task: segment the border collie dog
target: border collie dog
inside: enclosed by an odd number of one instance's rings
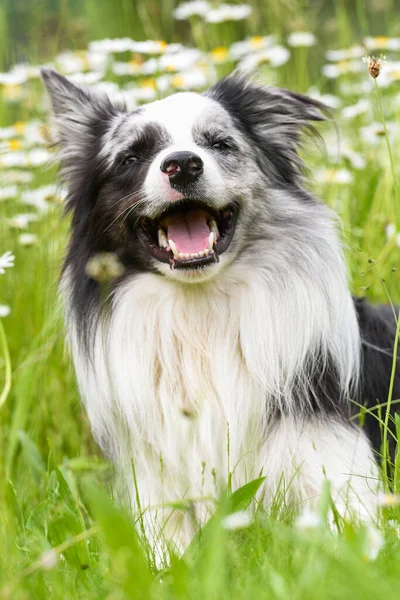
[[[231,473],[233,490],[263,473],[266,477],[258,496],[266,508],[283,485],[287,502],[316,504],[325,479],[329,479],[333,500],[341,516],[367,520],[375,515],[378,472],[372,448],[379,450],[379,427],[372,417],[363,431],[351,415],[360,410],[353,401],[371,406],[387,401],[396,319],[387,307],[374,308],[351,297],[335,214],[306,191],[298,149],[302,130],[313,130],[313,122],[323,120],[326,107],[314,100],[286,90],[262,86],[231,75],[202,94],[183,92],[129,111],[105,96],[77,85],[53,71],[43,69],[43,78],[54,110],[63,179],[68,189],[67,208],[72,214],[71,238],[61,280],[69,339],[81,394],[97,441],[124,476],[134,503],[139,502],[148,535],[159,542],[162,537],[183,549],[211,509],[200,497],[216,497]],[[91,277],[86,264],[102,253],[112,253],[123,269],[107,288]],[[173,512],[167,503],[193,499],[192,511]],[[400,394],[400,377],[397,371],[393,398]]]

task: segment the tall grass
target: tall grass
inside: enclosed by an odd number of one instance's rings
[[[15,253],[15,267],[0,276],[0,304],[10,305],[11,313],[0,321],[0,497],[0,598],[120,599],[131,598],[195,598],[352,599],[399,598],[400,588],[400,512],[396,497],[384,499],[378,532],[340,522],[340,535],[334,535],[325,520],[331,504],[328,486],[323,494],[317,520],[302,522],[285,503],[284,489],[270,507],[259,506],[253,499],[261,480],[257,480],[241,490],[230,491],[228,481],[225,495],[215,499],[215,515],[181,558],[171,553],[169,567],[157,573],[153,548],[140,535],[140,515],[132,516],[123,506],[114,487],[113,467],[99,453],[80,402],[70,360],[64,346],[64,335],[57,302],[57,278],[67,239],[68,219],[62,218],[60,206],[50,198],[49,209],[28,227],[38,238],[32,246],[22,246],[18,238],[23,231],[9,225],[17,213],[37,211],[20,202],[22,192],[56,181],[56,168],[27,166],[19,170],[33,174],[32,182],[18,185],[18,195],[0,202],[0,255],[8,249]],[[277,69],[264,62],[259,69],[260,79],[306,92],[314,85],[324,94],[335,94],[346,108],[362,99],[370,100],[370,109],[349,120],[339,108],[336,114],[339,137],[332,122],[320,127],[326,141],[326,148],[305,147],[304,153],[310,168],[310,185],[341,217],[353,292],[378,302],[400,302],[399,260],[400,254],[396,234],[388,235],[388,225],[400,227],[397,185],[399,174],[396,159],[398,136],[390,134],[399,117],[398,82],[381,89],[378,103],[373,87],[356,87],[368,81],[369,73],[345,73],[335,80],[323,76],[324,51],[358,44],[362,35],[395,35],[397,12],[393,3],[384,14],[377,3],[308,3],[302,0],[271,3],[254,0],[252,16],[245,22],[206,26],[198,17],[182,23],[172,18],[173,2],[87,0],[83,3],[45,0],[27,8],[21,21],[21,4],[7,0],[0,9],[0,32],[4,32],[0,61],[6,69],[18,60],[47,61],[64,49],[83,49],[89,40],[118,36],[181,42],[209,52],[250,35],[274,35],[285,45],[287,33],[306,28],[317,35],[318,46],[291,49],[291,60]],[[20,121],[45,120],[40,82],[34,80],[28,83],[28,94],[13,102],[6,95],[5,86],[0,87],[0,112],[1,128]],[[399,401],[390,394],[387,402],[371,411],[382,423],[384,481],[398,493],[400,489],[400,456],[391,465],[387,449],[392,434],[389,406]],[[384,137],[368,144],[360,133],[363,127],[383,119]],[[360,168],[341,150],[344,140],[365,164]],[[234,65],[232,61],[212,64],[218,76],[230,71]],[[239,528],[227,528],[226,516],[239,512]],[[255,514],[250,523],[240,518],[250,505]],[[9,168],[0,173],[0,191],[7,185]],[[348,173],[348,183],[340,183],[335,176],[342,169]],[[0,158],[13,151],[0,140]],[[191,510],[190,503],[181,503],[178,510]],[[109,68],[106,79],[118,81]],[[399,433],[399,418],[393,428]],[[366,410],[360,406],[361,421]]]

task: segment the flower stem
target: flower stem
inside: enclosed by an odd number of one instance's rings
[[[398,188],[393,156],[388,134],[384,115],[382,106],[380,93],[379,88],[377,82],[377,78],[374,78],[374,81],[377,99],[378,106],[384,130],[386,142],[390,163],[393,180],[394,191],[395,195],[396,213],[397,225],[400,226],[400,204],[398,192]]]
[[[393,393],[394,383],[398,361],[398,350],[400,331],[400,310],[397,316],[397,327],[394,341],[393,356],[391,375],[385,417],[383,433],[383,464],[385,484],[389,490],[388,477],[388,463],[390,460],[390,453],[388,447],[388,434],[390,413]]]
[[[5,365],[5,381],[3,389],[0,395],[0,407],[4,404],[7,398],[11,388],[12,378],[12,371],[11,362],[7,340],[7,339],[2,321],[0,317],[0,347],[1,347]]]

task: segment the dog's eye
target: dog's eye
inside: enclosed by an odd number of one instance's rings
[[[221,140],[217,141],[216,141],[211,144],[211,148],[218,150],[225,150],[230,149],[230,145],[227,143]]]
[[[125,157],[122,162],[123,165],[126,165],[134,163],[138,161],[138,157],[134,155],[130,155],[126,157]]]

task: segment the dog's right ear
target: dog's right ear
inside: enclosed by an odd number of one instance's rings
[[[112,118],[121,112],[124,108],[114,105],[106,95],[92,91],[89,87],[78,85],[51,69],[42,69],[41,73],[43,81],[49,95],[55,119],[55,139],[60,151],[60,157],[64,174],[68,180],[74,171],[79,171],[81,163],[87,159],[88,155],[93,155],[96,150],[99,138],[107,129]]]
[[[55,116],[60,118],[67,117],[71,117],[74,112],[80,109],[84,110],[90,102],[90,98],[89,91],[78,85],[72,82],[52,69],[41,69],[41,75],[49,96]]]

